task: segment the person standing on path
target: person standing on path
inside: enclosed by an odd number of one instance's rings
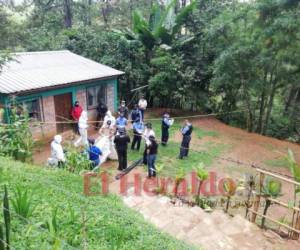
[[[151,144],[150,143],[150,136],[151,136],[155,137],[155,133],[153,129],[152,130],[152,125],[151,123],[147,123],[146,126],[146,128],[143,135],[145,142],[145,148],[143,156],[143,164],[146,165],[147,165],[147,145]]]
[[[123,113],[125,118],[128,119],[128,115],[129,111],[127,107],[126,108],[126,104],[124,100],[121,102],[120,108],[119,106],[118,110],[119,116],[122,112]]]
[[[74,105],[71,112],[71,116],[74,122],[73,126],[73,130],[75,134],[79,134],[79,129],[78,124],[81,114],[83,110],[78,101],[75,101]]]
[[[142,121],[144,121],[144,114],[147,107],[147,101],[142,94],[141,98],[138,103],[138,106],[141,112],[142,117]]]
[[[174,120],[172,119],[170,119],[170,117],[168,113],[163,114],[162,125],[161,130],[162,128],[161,144],[164,146],[166,146],[169,138],[169,129],[172,124],[173,126]]]
[[[142,121],[142,115],[140,110],[137,104],[136,105],[135,103],[134,108],[131,113],[131,122],[133,125],[133,123]]]
[[[137,145],[136,150],[139,151],[140,149],[141,140],[143,135],[144,130],[144,126],[142,122],[140,121],[138,121],[133,123],[133,135],[134,135],[131,147],[132,150],[135,150],[135,145]]]
[[[149,138],[149,142],[150,142],[147,146],[147,158],[148,174],[148,178],[156,177],[156,169],[155,164],[157,156],[158,150],[158,144],[156,141],[154,136],[152,134]]]
[[[87,113],[86,111],[82,111],[81,115],[79,119],[78,125],[79,129],[80,138],[74,143],[75,147],[77,147],[81,144],[87,147],[88,147],[88,138],[87,131],[88,125],[87,121],[88,121]]]
[[[181,145],[180,150],[179,159],[183,159],[183,158],[188,156],[189,150],[189,145],[191,140],[191,136],[193,129],[192,124],[187,120],[186,119],[183,128],[181,130],[182,136],[183,136]]]
[[[120,129],[118,134],[115,137],[114,141],[116,149],[118,155],[118,159],[119,163],[118,170],[120,170],[121,171],[126,169],[127,167],[127,153],[128,143],[130,143],[130,138],[126,133],[126,132],[125,128],[121,128],[123,129]]]

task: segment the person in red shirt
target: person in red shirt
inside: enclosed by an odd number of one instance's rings
[[[79,134],[78,122],[80,117],[83,110],[81,106],[80,106],[78,101],[76,101],[72,109],[71,114],[73,120],[75,121],[74,126],[74,130],[75,134]]]

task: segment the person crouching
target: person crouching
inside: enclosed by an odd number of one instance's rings
[[[155,164],[158,151],[158,144],[156,141],[154,136],[152,134],[149,138],[149,142],[147,145],[147,158],[148,174],[148,178],[155,177],[156,177],[156,169]]]
[[[51,143],[51,156],[52,157],[48,158],[48,165],[50,166],[54,166],[63,167],[66,161],[64,152],[61,144],[62,142],[62,136],[60,135],[56,135],[55,134],[54,139]]]
[[[89,159],[91,163],[91,169],[94,169],[98,167],[100,163],[100,157],[102,154],[102,153],[101,149],[96,146],[95,145],[95,140],[93,138],[89,138],[88,140],[89,144],[89,149],[88,151],[89,155]]]

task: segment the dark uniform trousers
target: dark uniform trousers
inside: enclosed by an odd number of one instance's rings
[[[134,150],[135,148],[135,145],[137,145],[137,148],[136,149],[139,150],[140,148],[141,141],[142,137],[142,135],[134,133],[133,141],[132,142],[131,149]]]
[[[118,169],[121,170],[125,170],[127,167],[127,149],[120,149],[118,150],[117,148],[118,159],[119,165]]]
[[[191,140],[191,136],[189,135],[184,135],[182,141],[181,145],[179,158],[182,159],[183,157],[187,157],[189,152],[189,145]]]
[[[161,141],[162,145],[166,145],[168,141],[169,137],[169,129],[166,127],[162,127],[162,134]]]

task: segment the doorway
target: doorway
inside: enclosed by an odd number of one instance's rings
[[[65,93],[67,94],[55,95],[54,97],[55,111],[56,117],[56,121],[59,122],[68,122],[72,120],[71,118],[72,100],[72,93]],[[72,128],[72,124],[70,123],[57,123],[56,126],[57,133],[62,133]]]

